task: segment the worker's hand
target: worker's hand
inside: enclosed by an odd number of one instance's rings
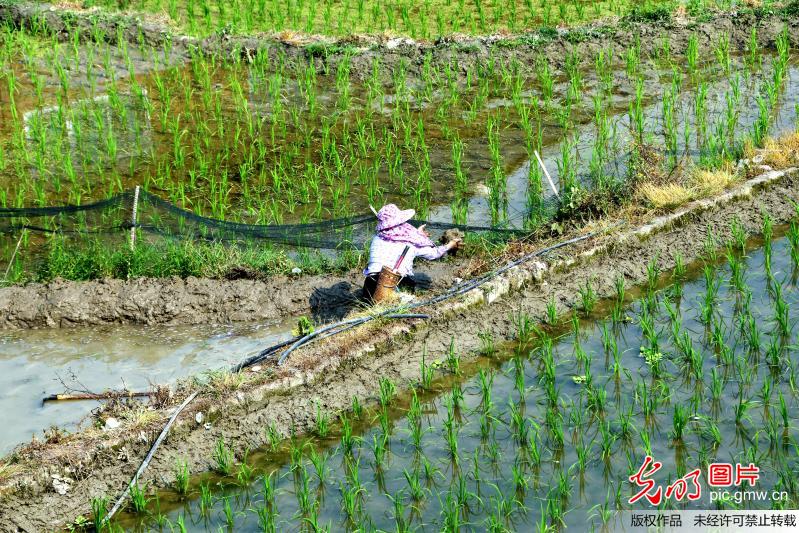
[[[459,249],[462,245],[462,240],[460,239],[455,239],[450,241],[446,244],[447,250]]]
[[[418,231],[423,235],[427,237],[429,237],[429,234],[425,231],[426,224],[423,224],[418,227]]]

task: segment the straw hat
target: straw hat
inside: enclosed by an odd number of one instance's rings
[[[377,213],[378,224],[377,225],[377,231],[383,231],[395,227],[412,219],[416,213],[414,209],[401,210],[394,204],[387,204],[380,209]]]

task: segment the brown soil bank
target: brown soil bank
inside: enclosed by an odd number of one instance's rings
[[[359,272],[353,271],[343,275],[328,275],[227,280],[188,278],[143,278],[130,280],[106,279],[84,282],[58,280],[45,284],[34,283],[23,286],[0,288],[0,329],[12,329],[119,324],[176,325],[266,321],[308,314],[319,323],[341,318],[357,305],[363,279]],[[434,289],[452,285],[458,262],[448,262],[420,265],[419,271],[431,275]]]
[[[643,52],[652,55],[662,48],[664,38],[668,37],[671,54],[684,54],[690,36],[695,36],[701,49],[709,50],[715,47],[720,35],[729,35],[732,50],[745,51],[753,27],[757,28],[757,39],[760,47],[773,49],[778,34],[786,27],[792,46],[799,44],[799,2],[787,2],[770,10],[740,9],[728,12],[708,11],[703,17],[693,18],[674,15],[669,20],[641,21],[610,19],[570,29],[546,29],[513,35],[498,35],[475,37],[455,34],[430,43],[401,37],[391,38],[385,35],[355,35],[339,39],[291,32],[242,36],[222,34],[204,39],[176,34],[173,28],[147,15],[112,14],[99,9],[86,10],[56,5],[0,0],[0,21],[6,21],[17,27],[40,27],[43,20],[48,29],[64,40],[70,39],[70,28],[80,30],[80,39],[92,39],[100,29],[104,40],[114,43],[120,36],[135,46],[142,44],[160,48],[165,46],[187,57],[190,50],[197,49],[207,53],[217,53],[230,57],[238,54],[248,59],[261,50],[274,58],[280,55],[289,63],[304,64],[312,58],[320,70],[325,65],[334,69],[345,56],[351,56],[349,70],[354,77],[364,79],[372,73],[374,59],[379,59],[385,79],[390,79],[395,66],[404,61],[409,78],[419,77],[429,55],[429,67],[436,68],[456,64],[455,72],[462,77],[476,64],[486,65],[490,56],[501,64],[514,59],[524,69],[533,70],[538,56],[546,57],[553,66],[562,66],[569,52],[574,50],[590,61],[599,49],[613,49],[621,61],[628,46],[638,42]]]
[[[544,258],[548,264],[543,276],[541,264],[526,263],[460,298],[428,310],[431,318],[427,322],[373,324],[303,348],[293,354],[284,368],[268,365],[256,372],[248,372],[243,384],[230,385],[229,381],[205,390],[181,417],[141,480],[159,487],[171,483],[176,459],[186,459],[193,473],[209,469],[214,444],[223,437],[241,457],[245,449],[264,445],[266,427],[272,424],[285,434],[291,426],[302,432],[313,425],[317,402],[326,413],[347,409],[354,395],[366,401],[378,395],[378,377],[385,377],[403,385],[417,381],[423,349],[427,348],[430,358],[441,358],[453,338],[463,358],[476,358],[480,332],[491,333],[497,339],[510,338],[514,329],[510,315],[519,311],[543,319],[548,301],[554,297],[562,313],[578,305],[579,291],[589,280],[600,296],[612,296],[616,278],[622,276],[629,287],[647,281],[647,263],[656,258],[661,269],[672,269],[678,256],[688,262],[700,257],[709,227],[721,242],[732,237],[731,224],[735,219],[751,235],[760,231],[764,214],[768,213],[775,223],[784,223],[797,217],[792,201],[799,201],[799,172],[793,171],[771,172],[739,186],[713,200],[699,200],[668,216],[649,220],[647,225],[631,229],[622,229]],[[168,416],[168,409],[161,409],[158,420],[136,428],[126,425],[110,431],[90,430],[74,436],[27,446],[16,451],[0,483],[0,527],[10,531],[37,531],[53,529],[87,512],[91,497],[116,495],[124,488]],[[64,496],[53,491],[53,474],[67,479],[69,489]],[[201,410],[212,424],[208,430],[197,424],[194,415]]]

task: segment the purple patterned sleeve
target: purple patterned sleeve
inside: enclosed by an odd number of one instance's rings
[[[437,259],[441,257],[447,252],[447,247],[444,245],[434,247],[426,247],[416,248],[415,256],[423,258],[429,260],[433,260]]]

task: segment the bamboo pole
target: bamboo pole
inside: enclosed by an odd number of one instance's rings
[[[129,398],[148,397],[154,394],[153,392],[112,391],[108,392],[95,394],[91,393],[57,394],[55,394],[48,396],[43,399],[43,403],[58,401],[69,401],[92,400],[110,399],[119,398]]]
[[[135,250],[137,219],[138,202],[140,190],[140,186],[136,186],[134,192],[134,196],[132,210],[131,226],[130,235],[130,244],[131,252]]]
[[[8,280],[8,276],[11,268],[13,264],[18,251],[26,231],[24,228],[21,233],[15,248],[5,272],[4,278],[4,282]]]

